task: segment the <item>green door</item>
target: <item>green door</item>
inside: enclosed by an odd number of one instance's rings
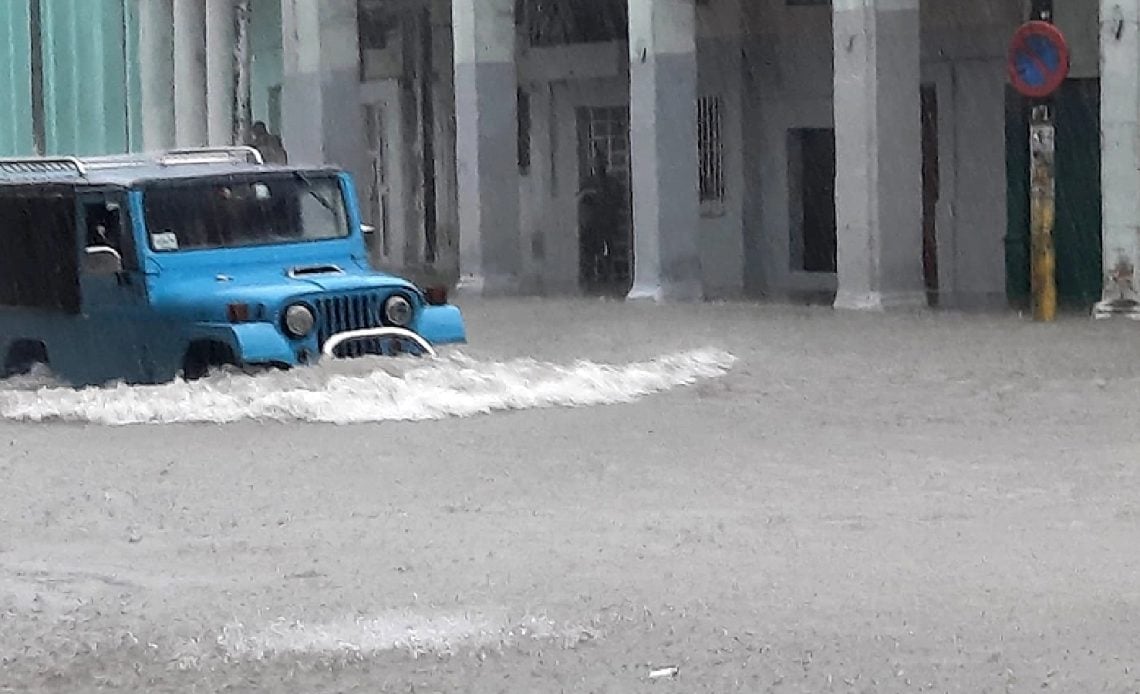
[[[1101,296],[1101,213],[1099,79],[1072,79],[1066,81],[1053,100],[1056,129],[1056,220],[1054,232],[1058,301],[1063,309],[1087,311]],[[1007,182],[1008,224],[1006,246],[1007,292],[1011,305],[1024,306],[1029,304],[1028,102],[1010,91],[1007,97]]]
[[[1076,79],[1066,81],[1055,100],[1057,149],[1056,156],[1057,181],[1056,198],[1057,211],[1054,235],[1057,259],[1056,274],[1059,301],[1068,308],[1088,310],[1100,297],[1102,287],[1101,212],[1100,88],[1098,79]]]
[[[1007,233],[1005,241],[1006,279],[1007,298],[1011,306],[1023,309],[1030,307],[1030,263],[1029,240],[1030,207],[1029,198],[1029,154],[1028,113],[1025,99],[1007,85],[1006,97]]]

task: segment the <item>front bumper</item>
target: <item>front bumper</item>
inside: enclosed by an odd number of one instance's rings
[[[436,352],[431,343],[413,331],[395,327],[381,327],[347,331],[335,334],[326,340],[322,348],[322,358],[337,358],[336,350],[343,345],[359,341],[378,343],[409,343],[426,355],[434,357]]]
[[[437,353],[432,345],[462,343],[466,341],[465,328],[461,313],[457,307],[449,305],[427,307],[420,312],[412,329],[387,326],[344,331],[332,335],[326,339],[321,347],[322,358],[335,358],[337,347],[356,341],[380,341],[408,343],[423,353],[434,357]]]
[[[435,306],[426,306],[418,313],[415,321],[412,326],[412,330],[434,345],[465,343],[467,339],[464,320],[458,307],[450,304]]]
[[[466,343],[466,332],[463,317],[458,307],[451,305],[421,307],[409,329],[364,326],[359,328],[349,328],[297,340],[288,339],[275,324],[267,323],[250,323],[231,326],[234,351],[242,362],[248,364],[272,364],[293,366],[314,363],[323,357],[337,356],[337,349],[345,345],[340,351],[343,356],[357,356],[365,354],[401,352],[420,352],[433,356],[438,345]],[[385,349],[374,348],[379,343],[385,343]],[[388,349],[399,344],[403,349]]]

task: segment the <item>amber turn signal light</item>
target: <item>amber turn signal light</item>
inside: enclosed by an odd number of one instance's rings
[[[250,318],[250,312],[249,305],[245,303],[232,303],[227,305],[227,318],[232,323],[247,322]]]
[[[432,286],[425,289],[425,296],[428,303],[434,306],[438,306],[446,304],[448,299],[447,288],[443,286]]]

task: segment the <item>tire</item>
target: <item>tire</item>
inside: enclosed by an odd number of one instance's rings
[[[46,346],[43,342],[34,340],[20,340],[11,344],[5,357],[2,374],[3,378],[25,375],[31,372],[37,364],[50,365]]]
[[[223,343],[211,341],[194,343],[189,346],[183,361],[182,375],[184,380],[189,381],[199,380],[206,377],[214,368],[237,365],[232,349]]]

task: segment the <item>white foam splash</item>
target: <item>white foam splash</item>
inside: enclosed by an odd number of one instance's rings
[[[111,386],[103,388],[74,389],[47,383],[41,375],[0,383],[0,418],[21,421],[73,421],[112,425],[156,423],[228,423],[246,419],[306,421],[342,424],[402,420],[429,420],[476,415],[505,410],[628,403],[645,396],[724,375],[736,361],[732,354],[712,348],[665,355],[648,361],[614,365],[585,361],[564,365],[527,359],[502,362],[476,360],[454,354],[429,362],[413,359],[368,359],[340,362],[335,366],[307,368],[251,376],[224,372],[196,382],[177,381],[157,386]]]
[[[259,629],[249,630],[240,623],[228,624],[217,637],[217,645],[223,658],[230,660],[255,660],[294,655],[346,657],[368,657],[384,651],[403,650],[417,656],[426,654],[449,655],[462,648],[503,648],[527,639],[561,639],[566,647],[597,637],[591,630],[584,628],[562,628],[547,618],[531,617],[512,623],[501,617],[467,613],[425,615],[393,612],[366,619],[360,617],[322,624],[308,624],[298,621],[279,621]]]

